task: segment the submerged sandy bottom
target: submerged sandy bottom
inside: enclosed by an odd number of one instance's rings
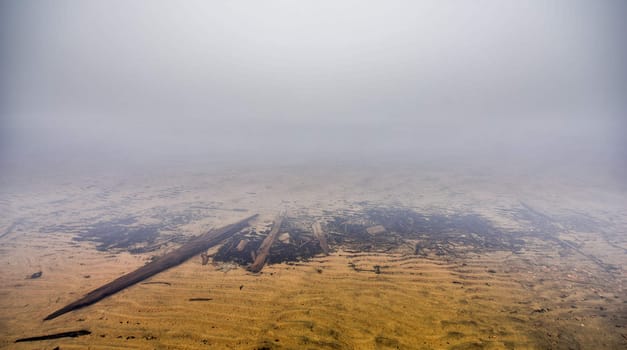
[[[309,168],[257,170],[226,169],[127,177],[114,176],[76,179],[43,179],[34,187],[31,180],[3,188],[2,212],[8,213],[0,223],[0,347],[20,349],[46,348],[81,349],[145,348],[328,349],[561,349],[622,348],[627,346],[627,296],[624,288],[627,241],[626,193],[555,178],[522,179],[512,175],[494,179],[486,175],[410,169],[360,169],[340,172]],[[521,252],[493,251],[456,256],[419,256],[411,253],[357,252],[334,247],[331,256],[317,256],[310,261],[266,266],[261,274],[251,274],[239,266],[221,263],[202,266],[199,256],[95,304],[44,323],[43,317],[95,288],[148,262],[152,258],[172,250],[178,243],[167,244],[158,251],[132,255],[122,250],[98,251],[93,243],[73,241],[82,225],[131,215],[148,224],[158,223],[162,217],[185,214],[192,219],[163,229],[190,237],[256,212],[261,215],[254,225],[266,225],[279,210],[318,217],[335,211],[355,209],[364,203],[405,206],[421,212],[478,213],[505,230],[525,229],[507,213],[522,201],[551,217],[591,217],[604,225],[601,231],[585,225],[564,228],[556,235],[573,246],[573,250],[542,238],[527,239]],[[80,329],[91,330],[90,335],[28,343],[14,343],[15,339]],[[40,278],[28,278],[37,271],[43,272]]]

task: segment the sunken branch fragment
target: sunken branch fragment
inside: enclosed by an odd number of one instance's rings
[[[72,331],[53,334],[25,338],[17,339],[14,343],[25,342],[40,341],[45,340],[56,339],[70,337],[74,338],[79,336],[88,335],[92,333],[87,330],[78,330],[76,331]]]
[[[312,226],[312,228],[314,235],[319,242],[320,246],[323,251],[325,255],[329,255],[329,248],[326,236],[322,228],[320,221],[316,221]]]
[[[284,214],[279,214],[275,220],[272,229],[268,235],[264,240],[258,250],[255,259],[253,263],[249,269],[252,272],[260,272],[263,268],[270,252],[270,249],[277,237],[282,223],[284,218]]]

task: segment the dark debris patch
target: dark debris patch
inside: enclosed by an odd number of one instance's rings
[[[113,250],[126,248],[130,253],[143,253],[151,250],[144,247],[137,247],[140,245],[152,245],[158,237],[160,232],[160,225],[156,224],[146,225],[138,225],[135,218],[124,218],[122,219],[98,222],[88,227],[74,239],[78,241],[92,241],[97,243],[96,248],[101,251]],[[156,246],[154,250],[159,249]]]
[[[423,214],[407,208],[372,208],[360,213],[342,217],[337,215],[327,224],[332,244],[346,246],[352,250],[384,252],[393,251],[402,246],[413,244],[415,248],[414,253],[418,255],[460,255],[464,253],[502,250],[517,252],[525,243],[511,234],[498,229],[488,220],[476,214]],[[381,231],[378,226],[385,228],[384,232],[373,234],[371,233]]]
[[[93,222],[80,222],[57,225],[41,228],[42,232],[70,232],[76,235],[74,240],[95,242],[97,250],[104,251],[127,251],[132,254],[146,253],[158,250],[166,243],[186,243],[190,237],[176,232],[181,226],[200,219],[206,217],[206,211],[201,208],[193,208],[180,211],[170,211],[166,208],[159,207],[152,210],[145,218],[150,220],[150,223],[142,223],[139,216],[130,216]]]
[[[268,256],[268,263],[273,264],[285,262],[301,261],[309,259],[322,252],[319,243],[313,234],[309,220],[298,217],[289,217],[284,220],[280,230],[280,237],[285,239],[275,241]],[[269,232],[269,229],[259,233],[252,229],[237,234],[228,239],[213,257],[213,261],[226,262],[233,262],[243,265],[251,264],[260,245]]]
[[[265,236],[270,231],[267,230],[259,234],[253,229],[240,232],[234,235],[224,243],[213,257],[213,261],[230,262],[234,262],[243,265],[251,264],[254,260],[254,255],[261,244]]]
[[[424,214],[406,208],[374,207],[355,212],[337,213],[327,217],[323,228],[332,249],[342,248],[346,251],[365,252],[401,252],[418,255],[461,256],[467,253],[476,253],[500,250],[516,252],[522,248],[524,241],[516,238],[515,234],[498,230],[487,218],[474,214]],[[287,262],[305,261],[323,252],[313,233],[312,224],[321,218],[302,216],[286,217],[281,228],[279,238],[272,246],[267,262],[273,264]],[[213,257],[214,261],[234,262],[244,266],[253,262],[257,250],[270,229],[260,233],[250,230],[241,232],[228,239]]]
[[[289,235],[289,239],[285,241],[276,241],[272,248],[267,261],[271,264],[289,261],[304,261],[309,259],[322,252],[319,242],[314,236],[313,231],[311,227],[313,222],[304,218],[287,218],[282,226],[282,233],[287,232]]]

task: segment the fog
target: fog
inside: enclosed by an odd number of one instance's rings
[[[178,162],[217,161],[284,163],[336,161],[368,164],[380,162],[471,164],[549,168],[576,167],[608,174],[619,180],[625,173],[627,153],[625,110],[627,48],[624,38],[626,8],[624,1],[432,1],[340,1],[184,1],[3,1],[0,8],[0,100],[0,163],[3,175],[25,169],[78,169]]]

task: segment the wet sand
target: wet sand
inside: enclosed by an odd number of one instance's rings
[[[164,349],[173,348],[300,349],[304,348],[357,349],[617,349],[627,346],[627,297],[624,287],[626,279],[626,193],[601,186],[582,186],[578,181],[555,178],[519,179],[515,174],[495,178],[478,173],[407,169],[358,169],[339,172],[309,167],[260,170],[227,169],[122,177],[113,175],[96,178],[70,179],[47,178],[34,187],[30,179],[22,180],[30,186],[4,186],[0,230],[0,348],[112,349],[117,348]],[[454,255],[416,254],[411,250],[361,252],[331,244],[330,256],[319,255],[308,261],[266,265],[261,274],[252,274],[236,264],[214,262],[203,266],[199,256],[90,306],[43,323],[42,318],[63,305],[173,249],[185,239],[256,212],[261,216],[252,224],[262,231],[281,209],[291,214],[317,218],[371,206],[404,206],[422,213],[470,213],[480,215],[507,232],[529,232],[520,251],[492,250]],[[161,245],[155,250],[131,255],[126,248],[105,247],[99,250],[97,242],[74,239],[94,223],[121,220],[132,217],[138,227],[158,226]],[[15,339],[88,328],[92,333],[86,336],[14,344]],[[546,216],[547,223],[518,216],[521,202]],[[40,278],[29,278],[41,270]]]

